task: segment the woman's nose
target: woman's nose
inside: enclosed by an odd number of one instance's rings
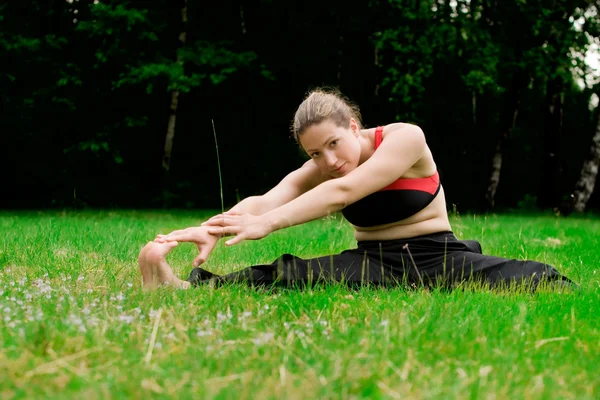
[[[326,157],[325,155],[327,165],[330,166],[335,166],[337,161],[337,157],[332,153],[326,153]]]

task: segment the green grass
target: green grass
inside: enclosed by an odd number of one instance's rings
[[[580,284],[581,290],[570,294],[542,293],[534,295],[480,291],[408,291],[400,288],[351,290],[341,286],[328,286],[305,290],[256,290],[239,284],[220,288],[201,287],[190,291],[165,289],[152,293],[142,293],[136,258],[141,247],[157,233],[194,225],[211,215],[207,212],[44,212],[0,213],[0,398],[185,398],[277,399],[352,398],[498,398],[502,399],[599,398],[600,377],[594,372],[600,358],[599,333],[600,307],[598,261],[600,257],[600,221],[590,217],[561,218],[545,215],[515,216],[464,216],[451,219],[458,238],[480,240],[486,254],[546,261]],[[286,251],[304,257],[323,255],[355,245],[349,225],[337,218],[329,218],[275,233],[260,242],[246,242],[228,249],[219,244],[204,267],[216,273],[230,272],[250,264],[270,262]],[[197,249],[191,244],[181,244],[168,259],[178,275],[187,277]]]

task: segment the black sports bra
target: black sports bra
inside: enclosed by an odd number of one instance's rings
[[[400,178],[384,188],[361,199],[343,209],[342,213],[347,220],[355,226],[364,227],[369,227],[393,223],[410,217],[423,209],[432,202],[440,190],[441,186],[438,171],[434,175],[424,178]],[[378,127],[375,132],[375,150],[381,145],[383,127]]]

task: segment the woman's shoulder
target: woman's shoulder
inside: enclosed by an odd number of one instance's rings
[[[400,131],[404,128],[413,128],[419,129],[422,133],[421,128],[414,124],[402,122],[395,122],[393,123],[387,124],[369,128],[364,128],[359,131],[361,137],[371,143],[375,147],[376,141],[378,145],[382,141],[391,133]]]
[[[391,132],[396,131],[402,128],[413,128],[422,129],[417,125],[412,123],[402,122],[393,122],[393,123],[378,125],[374,127],[366,128],[362,128],[359,133],[364,136],[369,138],[374,139],[377,131],[380,130],[383,138]]]
[[[427,177],[433,175],[437,169],[433,156],[425,140],[423,131],[418,125],[404,122],[396,122],[385,125],[381,125],[375,128],[367,129],[364,130],[366,136],[368,136],[375,147],[375,143],[380,144],[389,136],[399,135],[400,140],[396,142],[398,146],[404,147],[407,142],[402,136],[406,135],[406,139],[413,138],[408,142],[414,142],[416,147],[422,146],[422,156],[401,176],[404,178],[414,178]],[[376,139],[378,129],[382,131]]]

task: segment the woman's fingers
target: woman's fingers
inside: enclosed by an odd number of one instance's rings
[[[226,245],[229,246],[234,245],[242,241],[244,238],[242,234],[240,234],[225,242]]]
[[[222,221],[224,219],[223,215],[219,214],[210,218],[206,221],[202,223],[201,222],[201,226],[210,225],[217,225],[219,224],[218,221]]]
[[[209,225],[212,226],[219,226],[224,223],[224,221],[227,217],[237,216],[242,215],[234,211],[227,211],[227,212],[213,216],[206,221],[202,223],[201,222],[201,226]]]
[[[237,235],[224,243],[228,246],[236,244],[244,240],[246,236],[242,232],[242,227],[238,226],[226,226],[220,227],[211,228],[207,231],[211,234],[216,235]]]
[[[206,258],[201,254],[202,255],[198,255],[193,261],[192,265],[195,267],[197,267],[206,261]]]
[[[215,245],[198,245],[199,253],[199,254],[193,261],[193,266],[196,267],[205,262],[210,254],[214,246]]]
[[[223,225],[228,218],[231,216],[223,215],[219,215],[221,216],[217,216],[213,217],[206,221],[201,224],[201,226],[219,226]]]
[[[208,233],[212,234],[213,235],[219,235],[236,234],[240,231],[240,227],[236,226],[222,226],[224,227],[219,226],[219,227],[208,228]]]
[[[220,218],[213,221],[209,220],[202,224],[206,225],[204,226],[222,227],[237,225],[239,220],[239,217],[235,216],[224,216]]]
[[[184,230],[185,231],[180,231],[169,233],[171,234],[166,235],[165,239],[168,241],[182,241],[184,242],[195,241],[196,237],[195,239],[193,232],[186,231]]]
[[[221,226],[223,223],[224,219],[223,217],[219,219],[210,219],[202,223],[201,226]]]
[[[187,231],[187,229],[183,230],[176,230],[166,235],[162,234],[157,234],[154,241],[157,242],[161,243],[167,241],[175,240],[173,238],[182,233]]]

